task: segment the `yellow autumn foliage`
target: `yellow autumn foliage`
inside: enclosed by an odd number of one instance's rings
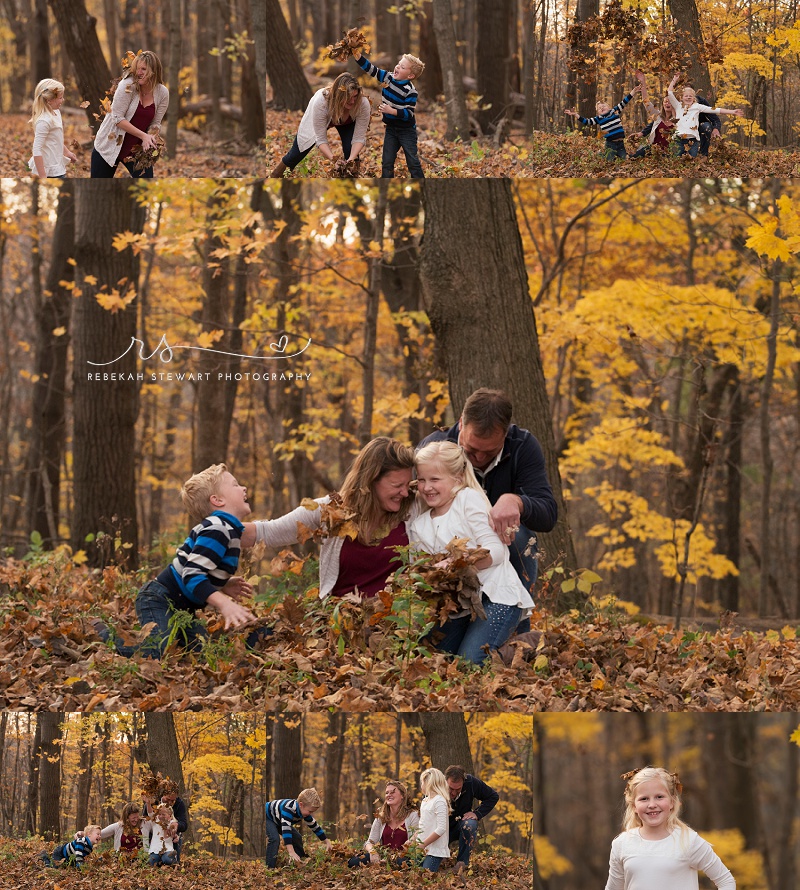
[[[546,836],[534,836],[534,850],[539,871],[543,879],[546,880],[552,877],[566,874],[572,871],[572,866],[568,859],[559,853],[554,844]]]
[[[738,829],[702,832],[702,836],[713,846],[716,853],[729,869],[735,877],[737,890],[767,890],[768,886],[765,877],[765,866],[762,855],[759,851],[746,849],[744,837]]]

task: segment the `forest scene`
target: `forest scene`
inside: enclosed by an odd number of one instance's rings
[[[675,0],[654,6],[619,1],[516,0],[414,0],[405,3],[367,2],[317,3],[312,0],[267,0],[268,14],[276,26],[267,33],[267,168],[286,176],[324,178],[354,175],[335,165],[344,149],[333,130],[328,132],[333,163],[314,150],[287,173],[276,167],[289,150],[311,98],[345,72],[357,77],[370,104],[371,123],[359,157],[361,176],[381,176],[387,116],[378,109],[388,85],[357,65],[353,48],[390,75],[401,56],[410,54],[424,63],[424,70],[410,81],[418,94],[414,110],[420,158],[425,177],[660,177],[797,176],[800,160],[797,150],[798,102],[798,25],[796,4],[788,2],[707,4],[701,0]],[[671,124],[667,139],[650,144],[644,129],[666,101],[668,85],[678,75],[675,93],[680,101],[683,87],[692,87],[702,105],[735,113],[701,118],[699,155],[680,154],[680,125]],[[622,126],[611,152],[594,120],[600,101],[613,109],[644,78],[652,110],[638,93],[620,113]],[[408,179],[409,169],[401,151],[393,175]],[[583,120],[566,114],[574,108]]]
[[[2,564],[0,568],[0,692],[3,708],[230,710],[263,706],[355,710],[740,710],[797,708],[800,589],[796,561],[780,558],[798,547],[796,448],[797,303],[792,284],[799,218],[792,183],[719,181],[507,182],[429,184],[201,181],[127,186],[3,184],[2,299],[5,368],[2,398]],[[320,598],[316,543],[281,552],[259,545],[243,554],[240,574],[251,583],[249,634],[229,632],[205,609],[209,635],[198,651],[185,650],[187,626],[173,619],[162,659],[145,658],[137,648],[148,635],[133,611],[138,589],[168,565],[190,526],[176,492],[193,471],[224,459],[245,486],[254,518],[273,518],[338,488],[359,448],[381,434],[415,445],[438,426],[454,423],[467,396],[481,384],[505,388],[514,406],[514,420],[541,442],[560,517],[552,530],[541,534],[532,633],[495,650],[481,669],[430,649],[425,636],[446,611],[446,584],[464,573],[458,550],[448,552],[436,578],[411,552],[369,607],[356,596]],[[95,209],[100,196],[110,210],[102,225]]]
[[[66,165],[68,177],[89,178],[92,151],[102,120],[112,113],[112,102],[119,79],[130,72],[130,60],[143,49],[156,55],[163,70],[162,81],[169,93],[168,107],[159,128],[156,121],[151,124],[159,139],[152,169],[156,177],[252,177],[264,174],[265,5],[244,0],[224,3],[173,0],[112,2],[108,0],[7,0],[0,7],[0,177],[27,177],[34,139],[31,110],[38,83],[52,78],[63,86],[61,109],[64,145],[76,158]],[[120,162],[116,176],[129,175]]]
[[[3,886],[27,887],[82,886],[190,887],[255,887],[270,879],[278,886],[370,887],[453,886],[452,862],[435,875],[383,867],[348,869],[345,858],[361,849],[387,780],[400,779],[411,791],[412,806],[418,804],[419,774],[431,764],[443,770],[455,761],[498,793],[499,801],[482,821],[466,878],[468,885],[559,890],[604,885],[611,841],[620,830],[625,771],[646,763],[662,763],[679,775],[683,788],[682,819],[711,842],[743,890],[792,890],[797,876],[798,730],[796,715],[582,714],[559,715],[411,714],[350,715],[340,712],[279,717],[261,714],[222,715],[209,711],[196,714],[81,714],[4,712],[0,717]],[[151,869],[138,858],[114,853],[109,839],[93,850],[81,869],[37,869],[34,857],[88,822],[112,826],[126,801],[140,800],[147,775],[173,777],[189,815],[178,867]],[[309,858],[296,867],[281,857],[277,872],[264,869],[265,801],[316,787],[324,803],[315,817],[334,844],[330,853],[307,832]]]

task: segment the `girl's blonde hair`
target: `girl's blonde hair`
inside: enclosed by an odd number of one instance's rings
[[[664,768],[648,766],[635,772],[631,775],[627,774],[623,778],[630,776],[626,785],[625,794],[626,809],[623,819],[623,830],[629,830],[642,827],[643,823],[635,811],[635,802],[639,786],[648,781],[660,781],[665,787],[674,805],[668,816],[666,828],[671,833],[677,826],[683,830],[689,828],[679,817],[682,806],[681,792],[682,787],[676,773],[671,773]]]
[[[691,94],[693,104],[696,100],[696,91],[691,87],[683,87],[682,94],[682,100],[684,94],[687,93]]]
[[[449,440],[429,443],[417,452],[414,459],[415,467],[435,463],[439,463],[448,475],[461,482],[452,491],[453,496],[464,487],[470,488],[481,494],[488,508],[491,509],[491,504],[478,480],[462,446]],[[422,496],[418,495],[419,500],[424,504]]]
[[[327,99],[328,113],[329,118],[333,124],[340,124],[344,118],[351,114],[350,110],[345,109],[345,105],[353,96],[362,94],[362,88],[355,77],[348,73],[341,73],[333,82],[324,94]],[[352,116],[355,117],[355,107],[352,112]]]
[[[139,86],[136,74],[137,69],[140,62],[144,62],[148,73],[147,83],[152,90],[157,84],[163,83],[163,72],[162,65],[158,56],[153,51],[142,50],[136,56],[132,64],[131,75],[129,75],[133,78],[135,90],[139,91]]]
[[[412,449],[393,439],[386,437],[377,437],[368,443],[357,455],[341,487],[340,494],[345,505],[357,514],[358,538],[361,543],[370,544],[372,535],[379,529],[386,528],[390,531],[407,518],[415,495],[410,491],[402,503],[401,508],[396,514],[383,511],[375,496],[373,486],[387,473],[397,470],[412,470],[414,466],[414,453]]]
[[[51,78],[45,78],[37,84],[32,105],[32,116],[28,123],[35,125],[39,118],[45,113],[53,113],[48,104],[49,101],[56,98],[63,93],[65,89],[63,83]]]
[[[391,779],[386,782],[386,788],[393,787],[399,791],[402,797],[402,802],[398,810],[397,817],[399,821],[404,821],[407,817],[414,809],[409,800],[409,794],[406,784],[399,780]],[[390,809],[384,798],[384,800],[381,805],[375,812],[375,818],[378,818],[383,824],[388,823],[391,817]]]
[[[430,768],[422,772],[420,779],[420,787],[426,797],[442,796],[447,803],[448,815],[452,812],[449,789],[445,776],[441,771],[435,768]]]

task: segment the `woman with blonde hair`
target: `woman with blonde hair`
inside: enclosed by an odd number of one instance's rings
[[[378,848],[389,852],[390,860],[395,867],[400,867],[410,862],[409,856],[400,855],[414,839],[419,823],[419,815],[410,802],[407,786],[399,780],[389,780],[386,785],[383,803],[376,812],[369,836],[364,846],[365,852],[351,858],[348,862],[350,868],[362,865],[380,865],[381,859]]]
[[[32,156],[27,165],[33,174],[41,178],[64,178],[66,174],[65,158],[77,162],[76,155],[64,147],[63,125],[60,108],[64,100],[64,85],[55,79],[45,78],[37,84],[32,105],[32,116],[29,122],[34,126],[34,139]]]
[[[91,178],[113,178],[118,164],[121,160],[133,178],[153,178],[153,165],[137,170],[131,153],[138,146],[147,151],[156,147],[156,138],[150,131],[160,132],[161,124],[169,104],[169,92],[163,82],[163,74],[161,62],[155,53],[145,50],[138,53],[131,66],[131,73],[121,79],[114,93],[110,111],[103,119],[95,138],[91,159]]]
[[[316,147],[327,160],[333,161],[334,155],[328,142],[327,131],[333,126],[341,136],[344,160],[348,163],[357,159],[365,145],[370,116],[370,102],[363,94],[361,86],[352,74],[344,73],[338,76],[330,86],[319,91],[313,96],[303,116],[297,134],[289,151],[271,172],[271,177],[280,178],[287,169],[292,170]]]
[[[680,819],[682,786],[677,774],[660,767],[649,766],[623,775],[627,782],[624,795],[626,807],[623,822],[623,831],[612,843],[606,890],[698,890],[698,871],[703,871],[719,890],[735,890],[735,880],[709,844]]]
[[[364,597],[374,596],[383,588],[387,578],[395,569],[396,548],[409,544],[407,525],[415,499],[410,487],[414,463],[414,451],[409,447],[389,437],[376,437],[360,450],[346,476],[339,494],[343,507],[355,514],[356,536],[325,535],[322,540],[319,565],[319,597],[340,596],[357,591]],[[317,499],[319,506],[312,510],[301,506],[279,518],[246,523],[240,544],[246,548],[258,541],[277,548],[299,543],[299,525],[313,531],[321,528],[326,521],[324,510],[331,502],[331,496]]]

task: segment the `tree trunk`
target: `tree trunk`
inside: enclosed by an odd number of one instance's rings
[[[800,788],[800,747],[792,740],[786,743],[785,754],[785,765],[783,769],[784,783],[782,790],[782,812],[777,813],[776,827],[778,856],[777,868],[778,878],[776,886],[782,890],[797,887],[797,869],[798,831],[796,815]],[[787,738],[797,726],[796,715],[786,715],[783,730]]]
[[[24,830],[27,835],[35,835],[38,830],[39,796],[41,757],[42,723],[41,718],[45,712],[38,712],[35,719],[35,728],[30,760],[28,778],[26,808],[24,824]]]
[[[458,416],[467,397],[481,385],[503,389],[513,402],[515,423],[530,430],[540,442],[545,455],[548,476],[558,505],[559,520],[554,531],[540,536],[546,566],[561,561],[568,569],[576,567],[576,557],[569,527],[556,454],[546,386],[539,351],[537,330],[509,180],[484,179],[473,182],[462,181],[446,183],[426,182],[424,187],[425,225],[420,268],[427,311],[447,369],[453,411]]]
[[[243,132],[245,140],[252,145],[261,145],[265,135],[265,85],[259,79],[257,64],[257,51],[255,45],[249,44],[247,51],[247,55],[241,59],[241,97]],[[243,20],[243,26],[247,28],[248,33],[253,33],[253,21],[250,12],[253,5],[247,0],[240,0],[241,12]],[[255,6],[263,5],[256,2]]]
[[[170,89],[170,100],[173,106],[172,112],[168,115],[166,125],[166,150],[169,157],[174,158],[177,152],[177,143],[178,125],[182,95],[180,87],[180,65],[183,35],[181,16],[181,0],[169,0],[169,25],[168,29],[169,53],[165,73],[167,83]]]
[[[582,80],[579,89],[577,72],[570,70],[568,74],[566,97],[566,108],[576,108],[583,117],[593,117],[596,113],[596,105],[597,89],[596,76]],[[575,22],[585,22],[590,18],[599,14],[599,0],[577,0]],[[570,56],[576,55],[587,58],[593,57],[595,53],[592,47],[582,44],[575,44],[570,46]]]
[[[421,727],[426,740],[431,766],[444,772],[449,765],[460,765],[469,773],[473,773],[474,768],[464,714],[460,712],[443,712],[435,713],[421,712],[417,714],[405,715],[408,725]]]
[[[433,5],[431,0],[424,0],[422,12],[419,18],[419,55],[425,64],[425,69],[418,83],[418,88],[423,97],[433,100],[444,91],[443,84],[442,67],[435,30],[433,23]]]
[[[707,62],[705,61],[704,44],[698,11],[695,0],[668,0],[669,9],[679,29],[687,34],[688,44],[686,49],[691,61],[688,71],[689,84],[699,93],[707,97],[711,92],[711,81]]]
[[[259,103],[262,110],[262,119],[265,115],[266,97],[266,46],[267,36],[266,13],[266,4],[257,2],[249,4],[252,22],[255,57],[255,74],[256,82],[259,92]]]
[[[79,735],[78,742],[79,755],[78,774],[76,781],[76,824],[78,828],[82,828],[89,823],[89,803],[92,780],[92,770],[94,762],[94,747],[91,730],[92,724],[92,717],[81,717],[78,731]]]
[[[49,27],[47,9],[47,0],[35,0],[35,6],[31,24],[30,36],[30,46],[32,81],[35,85],[41,80],[51,76],[52,66],[50,55]]]
[[[345,740],[344,736],[347,726],[347,714],[341,711],[331,710],[328,715],[328,722],[325,758],[325,774],[323,804],[323,817],[326,823],[330,823],[335,828],[326,832],[334,841],[337,837],[336,824],[339,818],[340,782],[345,750]]]
[[[100,113],[100,104],[110,86],[112,78],[109,67],[103,55],[96,31],[96,19],[87,12],[84,0],[48,0],[58,25],[63,47],[73,66],[81,97],[90,104],[86,109],[87,119],[94,134],[100,123],[93,116]]]
[[[290,32],[283,15],[279,0],[266,0],[268,18],[270,25],[266,32],[266,71],[272,87],[272,104],[276,110],[304,110],[311,98],[312,92],[297,55]]]
[[[509,36],[510,0],[495,0],[489,3],[479,3],[477,8],[478,28],[477,51],[477,92],[482,96],[481,107],[477,114],[478,121],[485,134],[506,116],[510,98],[509,77]]]
[[[114,0],[103,0],[105,27],[109,51],[109,57],[113,66],[121,56],[117,36],[117,21],[118,7]]]
[[[274,793],[276,797],[294,797],[301,789],[302,773],[302,726],[300,716],[286,717],[282,715],[276,715],[273,732],[274,774]]]
[[[122,297],[137,287],[139,262],[129,248],[119,252],[111,246],[115,235],[125,231],[142,232],[145,211],[135,201],[129,184],[123,179],[110,182],[87,180],[76,191],[75,218],[76,275],[80,296],[74,302],[74,366],[73,371],[74,435],[74,511],[71,541],[74,551],[85,549],[93,566],[104,566],[115,558],[132,568],[136,565],[138,541],[135,476],[135,424],[138,411],[138,385],[134,344],[136,332],[135,300],[118,312],[102,308],[95,297],[118,291]],[[117,373],[117,380],[89,379],[89,375]],[[87,536],[103,531],[104,539],[87,542]],[[124,552],[114,554],[118,535]]]
[[[71,181],[66,179],[59,192],[56,222],[52,238],[52,254],[45,286],[45,293],[38,317],[36,372],[32,406],[32,422],[28,459],[28,533],[39,531],[46,547],[54,547],[58,536],[60,508],[60,471],[66,432],[65,409],[66,374],[69,339],[69,323],[73,300],[72,292],[66,288],[74,279],[74,268],[68,261],[74,253],[74,190]]]
[[[439,52],[440,63],[442,71],[442,91],[444,92],[447,115],[447,128],[445,136],[446,140],[454,140],[460,137],[463,141],[469,137],[469,120],[463,84],[463,71],[459,60],[452,18],[451,0],[433,0],[433,27]]]
[[[39,764],[40,812],[39,833],[49,840],[54,840],[60,837],[60,811],[61,769],[61,723],[64,716],[57,712],[40,712],[37,716],[37,722],[41,719],[41,740]]]

